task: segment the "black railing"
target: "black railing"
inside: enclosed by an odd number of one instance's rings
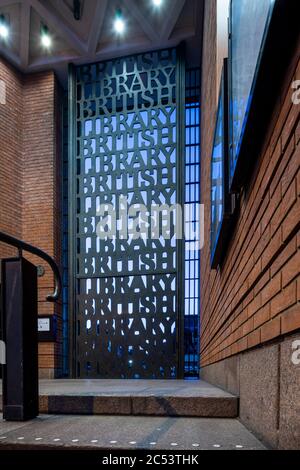
[[[58,300],[60,296],[61,292],[61,278],[60,274],[59,269],[55,261],[46,253],[40,249],[29,244],[5,233],[0,231],[0,242],[10,245],[17,248],[19,251],[21,257],[22,255],[22,250],[26,251],[41,258],[47,262],[51,268],[54,274],[55,284],[55,288],[54,292],[46,297],[46,301],[54,302]]]

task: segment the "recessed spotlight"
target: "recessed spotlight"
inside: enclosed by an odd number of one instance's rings
[[[9,35],[9,28],[8,23],[3,14],[2,16],[1,14],[0,19],[0,37],[3,39],[7,39]]]
[[[156,7],[160,7],[162,3],[162,0],[152,0],[154,6]]]
[[[52,39],[49,33],[48,27],[44,25],[42,25],[41,28],[41,44],[44,48],[49,49],[52,45]]]
[[[50,48],[52,43],[52,41],[50,37],[50,36],[44,34],[44,35],[41,36],[41,41],[42,45],[46,48]]]
[[[114,29],[117,34],[122,35],[125,31],[125,23],[121,10],[117,10],[114,22]]]

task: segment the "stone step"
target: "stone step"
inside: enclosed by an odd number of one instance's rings
[[[0,451],[6,449],[14,450],[19,449],[28,449],[32,450],[45,449],[71,449],[88,450],[92,449],[116,451],[121,450],[171,450],[175,451],[190,450],[254,450],[264,449],[263,444],[236,419],[186,418],[163,417],[109,416],[72,416],[42,415],[34,420],[24,423],[8,422],[2,421],[0,415]]]
[[[58,380],[40,380],[40,395],[39,401],[40,407],[40,413],[55,414],[104,415],[163,416],[194,417],[234,418],[238,416],[238,397],[230,394],[201,380],[197,381],[131,380]]]

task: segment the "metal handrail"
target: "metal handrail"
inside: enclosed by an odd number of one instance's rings
[[[53,294],[47,296],[46,300],[50,302],[54,302],[58,300],[60,296],[61,292],[61,288],[62,284],[59,269],[55,261],[46,253],[40,249],[29,244],[5,233],[0,231],[0,242],[3,242],[7,244],[15,247],[19,249],[19,250],[22,255],[22,250],[26,251],[35,255],[41,258],[47,262],[51,268],[54,274],[55,284],[55,289]]]

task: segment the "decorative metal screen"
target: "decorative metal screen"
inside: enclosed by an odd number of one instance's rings
[[[121,378],[176,378],[182,374],[181,354],[182,334],[181,300],[177,291],[182,288],[182,243],[176,239],[174,222],[176,217],[173,212],[166,236],[154,237],[150,222],[153,206],[171,206],[182,201],[184,188],[180,176],[183,171],[183,157],[180,153],[184,142],[184,112],[180,111],[182,70],[176,48],[72,68],[70,72],[70,138],[73,143],[70,153],[70,230],[72,257],[70,266],[73,280],[70,299],[73,304],[75,328],[73,342],[76,350],[75,365],[76,377]],[[115,237],[100,238],[98,230],[99,223],[109,212],[109,208],[114,208],[116,227]],[[127,223],[128,237],[120,236],[118,230],[123,223]],[[144,205],[146,213],[133,211],[136,203]],[[159,215],[159,230],[166,223],[163,211]],[[143,226],[147,233],[138,238],[133,234]],[[138,227],[133,227],[138,218]],[[149,217],[146,222],[142,215]]]

